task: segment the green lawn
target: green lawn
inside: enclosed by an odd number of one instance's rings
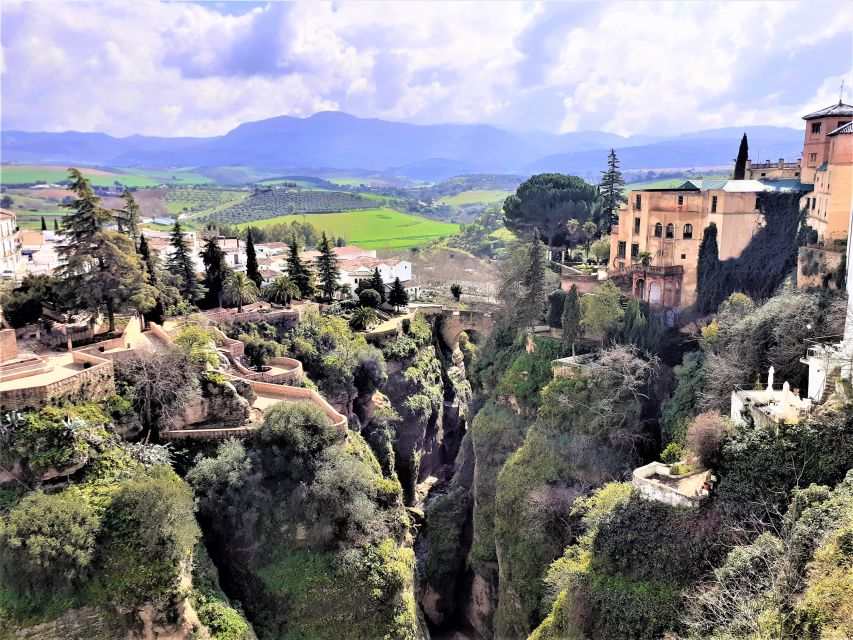
[[[376,248],[405,248],[422,245],[438,237],[451,235],[458,232],[460,225],[433,221],[403,213],[391,209],[383,208],[335,213],[282,216],[239,225],[242,228],[248,226],[262,227],[279,223],[288,223],[296,220],[309,223],[320,229],[336,236],[343,236],[349,244],[371,249]]]
[[[493,203],[502,202],[514,192],[495,189],[486,190],[482,189],[464,191],[452,196],[447,196],[440,199],[439,202],[454,207],[459,207],[464,205],[480,203]]]

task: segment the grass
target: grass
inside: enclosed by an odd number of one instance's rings
[[[483,189],[475,189],[461,192],[455,195],[441,198],[438,202],[454,207],[458,207],[471,204],[482,203],[502,202],[507,197],[514,192],[509,191],[494,189],[487,190]]]
[[[335,213],[281,216],[239,225],[242,229],[248,226],[263,227],[275,224],[297,221],[310,223],[319,229],[335,235],[344,237],[348,243],[366,248],[406,248],[425,244],[436,238],[458,233],[459,225],[439,222],[402,213],[386,208]]]
[[[333,178],[328,178],[329,182],[339,185],[344,186],[360,186],[362,183],[367,185],[371,184],[371,180],[366,177],[335,177]]]
[[[249,192],[241,191],[206,189],[177,189],[168,190],[161,199],[167,210],[170,214],[186,212],[199,215],[211,213],[234,203],[249,196]]]
[[[93,186],[113,186],[116,181],[127,187],[151,187],[166,183],[193,184],[203,184],[215,182],[212,179],[199,173],[184,169],[171,171],[128,168],[116,168],[109,170],[81,168],[83,175],[91,180]],[[68,179],[68,167],[44,165],[19,165],[0,165],[0,183],[11,184],[58,183]]]
[[[182,169],[170,170],[137,169],[133,168],[123,168],[118,170],[120,173],[130,175],[153,179],[163,183],[167,183],[171,184],[176,183],[188,185],[203,184],[211,184],[215,182],[213,179],[200,173],[186,168]]]

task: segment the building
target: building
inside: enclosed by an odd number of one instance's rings
[[[10,210],[0,209],[0,277],[19,279],[24,269],[21,250],[22,246],[19,227],[18,229],[16,214]]]
[[[815,148],[826,151],[826,160],[813,172],[814,191],[803,199],[802,204],[808,209],[808,224],[817,232],[819,242],[827,247],[842,250],[848,235],[849,219],[853,197],[853,123],[848,122],[827,133],[825,137],[825,144]],[[834,121],[840,121],[837,117]]]
[[[760,211],[760,197],[763,192],[803,190],[799,181],[719,180],[690,180],[675,188],[651,189],[630,192],[626,203],[619,212],[618,224],[612,229],[608,277],[618,280],[632,297],[668,307],[679,307],[694,304],[696,297],[698,252],[705,228],[712,223],[716,224],[720,259],[737,258],[763,223],[763,216]]]
[[[745,179],[799,179],[801,175],[801,158],[795,162],[786,162],[782,157],[776,162],[772,162],[768,160],[763,163],[752,163],[750,159],[746,161],[745,174]]]
[[[815,174],[820,167],[828,163],[830,156],[831,138],[830,134],[853,121],[853,105],[848,105],[840,101],[836,104],[803,116],[806,123],[802,159],[802,174],[801,178],[804,183],[815,184]]]
[[[774,383],[774,367],[770,366],[766,388],[757,390],[736,389],[732,392],[731,401],[730,418],[733,423],[739,425],[744,425],[749,417],[755,424],[762,425],[795,424],[810,413],[812,406],[812,399],[808,397],[803,399],[791,389],[787,380],[779,389]]]
[[[171,233],[146,229],[143,232],[150,250],[157,254],[162,264],[164,265],[173,252],[171,241]],[[200,248],[197,235],[194,231],[188,231],[184,230],[183,235],[184,239],[188,247],[190,255],[195,259],[197,272],[203,271],[203,262],[200,257]]]

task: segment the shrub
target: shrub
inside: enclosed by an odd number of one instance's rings
[[[729,421],[718,413],[709,411],[696,416],[690,424],[687,431],[686,442],[688,447],[699,459],[704,466],[709,468],[714,465],[723,443],[725,435],[729,428]]]
[[[661,454],[661,461],[667,464],[673,464],[679,461],[684,457],[685,451],[681,445],[675,442],[672,442],[666,446]]]
[[[359,294],[359,303],[363,306],[374,308],[378,308],[382,302],[379,292],[373,289],[364,289]]]

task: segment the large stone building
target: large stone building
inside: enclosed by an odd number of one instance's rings
[[[847,105],[840,100],[837,104],[803,116],[806,122],[802,161],[803,165],[801,178],[804,183],[815,184],[815,174],[818,169],[829,162],[832,138],[831,134],[853,120],[853,105]]]
[[[826,159],[813,173],[814,191],[802,200],[808,211],[808,223],[817,233],[820,242],[829,248],[843,250],[848,233],[849,220],[853,195],[853,123],[849,122],[829,132],[825,136],[826,144],[816,149],[826,150]]]
[[[716,225],[720,260],[738,257],[761,225],[763,217],[759,209],[760,194],[769,191],[799,189],[798,181],[716,180],[690,180],[675,188],[651,189],[629,192],[627,203],[619,213],[618,224],[612,228],[609,276],[630,282],[630,292],[633,297],[668,307],[688,306],[695,303],[698,253],[705,227],[712,223]]]

